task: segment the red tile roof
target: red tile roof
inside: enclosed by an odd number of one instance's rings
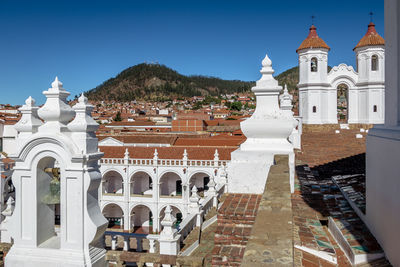
[[[100,136],[100,135],[96,137],[100,140],[99,141],[110,137],[118,140],[126,144],[133,143],[143,143],[164,144],[168,144],[172,145],[176,142],[174,141],[178,138],[176,136],[166,135],[111,135],[113,136],[108,135]]]
[[[381,45],[385,45],[385,40],[377,33],[375,28],[375,24],[371,22],[368,26],[368,28],[367,32],[364,37],[360,40],[353,50],[354,50],[360,47],[371,46]]]
[[[297,52],[303,49],[312,48],[325,48],[329,50],[330,50],[330,48],[318,35],[316,30],[317,28],[313,25],[312,25],[309,30],[309,34],[305,40],[304,40],[296,51]]]
[[[211,147],[236,147],[236,148],[246,139],[242,138],[237,138],[229,136],[225,136],[225,138],[180,138],[175,142],[175,146],[192,146]]]
[[[124,121],[121,121],[117,122],[113,122],[109,124],[106,125],[109,126],[154,126],[155,124],[154,122],[150,121],[138,121],[130,122]]]

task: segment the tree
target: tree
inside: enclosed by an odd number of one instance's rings
[[[240,111],[242,108],[242,103],[237,101],[232,103],[230,108],[232,109],[230,110],[235,110]]]
[[[116,121],[122,121],[121,115],[122,114],[118,111],[116,115],[113,120]]]

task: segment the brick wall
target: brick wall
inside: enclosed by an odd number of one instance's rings
[[[251,194],[229,194],[221,207],[218,211],[217,218],[217,228],[214,239],[214,246],[212,258],[212,266],[240,266],[249,237],[256,217],[259,204],[261,199],[261,195]]]

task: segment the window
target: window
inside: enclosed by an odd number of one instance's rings
[[[373,112],[377,112],[377,105],[374,105],[373,108]]]
[[[373,55],[371,58],[371,70],[373,71],[377,71],[378,69],[378,57],[377,55]]]
[[[317,57],[316,59],[315,57],[311,59],[311,72],[317,72],[318,70],[318,62]]]
[[[313,113],[316,113],[316,109],[317,111],[316,106],[313,106],[312,111],[313,109]]]

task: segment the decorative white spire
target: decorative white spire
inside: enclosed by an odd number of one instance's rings
[[[153,155],[153,160],[158,160],[158,152],[156,148]]]
[[[46,103],[38,110],[38,114],[41,119],[45,121],[45,124],[42,126],[48,131],[61,131],[70,120],[75,116],[75,112],[66,102],[67,97],[69,96],[69,92],[68,92],[62,87],[62,83],[58,80],[57,76],[52,84],[52,87],[42,93],[47,97]]]
[[[197,192],[198,192],[198,190],[196,186],[195,185],[192,187],[190,201],[192,203],[198,203],[198,202],[200,198]]]
[[[215,195],[216,193],[216,185],[214,177],[214,175],[211,175],[210,178],[210,180],[207,185],[208,187],[208,191],[207,189],[206,195]]]
[[[274,71],[272,67],[272,62],[270,58],[266,55],[262,62],[262,67],[260,71],[262,75],[261,79],[256,82],[256,86],[252,88],[252,90],[256,95],[256,97],[258,93],[267,92],[277,91],[279,92],[282,88],[282,87],[278,85],[278,81],[274,79],[273,75]]]
[[[128,148],[126,148],[124,154],[124,159],[129,159],[129,153]]]
[[[218,149],[216,149],[214,155],[214,161],[219,161],[219,156]]]
[[[20,108],[19,107],[19,111],[21,111],[22,116],[20,120],[16,123],[14,127],[18,132],[22,132],[33,133],[37,132],[39,125],[40,127],[43,123],[39,118],[37,112],[39,107],[35,106],[35,101],[30,95],[26,100],[24,105]]]
[[[283,110],[292,110],[293,104],[292,106],[292,101],[293,97],[288,91],[286,83],[284,89],[284,90],[282,94],[279,96],[280,102],[280,108]]]
[[[256,82],[256,86],[251,89],[255,93],[257,105],[255,111],[251,117],[241,123],[241,130],[247,138],[245,142],[241,144],[241,150],[272,150],[287,146],[289,150],[289,143],[287,139],[291,132],[293,118],[290,114],[286,114],[280,109],[278,96],[283,87],[278,85],[278,81],[274,79],[273,75],[272,63],[267,54],[262,62],[263,66],[261,70],[262,75],[261,79]]]
[[[161,222],[162,227],[163,225],[163,229],[161,233],[160,232],[160,237],[162,237],[164,239],[168,238],[172,239],[173,238],[176,231],[173,227],[176,221],[176,219],[172,214],[172,210],[170,205],[167,205],[164,212],[166,214]]]
[[[11,196],[7,199],[6,206],[5,210],[1,213],[2,215],[7,217],[11,216],[14,210],[14,206],[15,202],[14,198]]]
[[[62,82],[59,81],[58,76],[56,76],[54,81],[53,81],[51,85],[52,85],[52,88],[49,89],[49,91],[65,91],[63,87],[61,86],[63,86]]]
[[[78,99],[78,103],[73,106],[73,110],[75,110],[76,115],[74,120],[70,123],[68,125],[68,129],[73,132],[95,132],[98,128],[99,126],[97,122],[92,119],[91,113],[94,108],[91,104],[88,103],[88,99],[85,97],[83,93],[82,93],[80,97]],[[61,82],[57,82],[62,85]]]
[[[184,161],[187,161],[188,159],[188,154],[186,149],[184,149],[183,158]]]

